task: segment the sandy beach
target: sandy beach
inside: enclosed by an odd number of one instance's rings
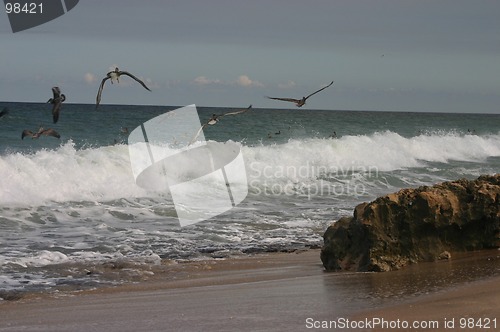
[[[489,321],[489,325],[498,324],[500,303],[499,250],[469,254],[453,261],[417,264],[405,270],[386,273],[325,273],[317,249],[297,252],[264,254],[240,258],[183,263],[166,265],[164,271],[143,282],[80,292],[69,292],[46,295],[34,294],[15,301],[0,301],[0,331],[252,331],[296,331],[334,329],[331,324],[374,322],[374,318],[393,324],[398,320],[411,322],[432,320],[440,323],[434,330],[441,330],[454,319],[455,327],[458,331],[461,318]],[[347,330],[394,330],[392,325],[387,328],[369,325],[362,329],[347,325]],[[474,268],[477,273],[473,278],[469,272],[457,273],[466,267]],[[445,279],[442,275],[453,275],[452,279]]]
[[[398,327],[402,330],[409,330],[442,331],[446,329],[450,331],[494,331],[500,329],[500,276],[490,279],[478,281],[464,286],[446,290],[433,294],[428,295],[407,303],[364,312],[353,316],[351,320],[366,320],[374,322],[372,331],[383,331],[394,330],[393,326]],[[407,324],[408,328],[404,328]]]

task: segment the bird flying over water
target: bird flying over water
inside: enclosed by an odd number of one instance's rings
[[[42,135],[48,136],[52,136],[58,138],[60,138],[60,135],[56,131],[51,128],[45,129],[42,127],[40,127],[38,131],[39,132],[33,133],[32,131],[25,129],[22,133],[22,139],[27,136],[31,136],[32,139],[36,139],[40,137]]]
[[[52,114],[53,116],[53,123],[57,123],[59,116],[61,105],[66,99],[65,95],[61,93],[60,88],[58,87],[53,87],[52,90],[53,94],[53,98],[51,98],[46,102],[53,104]]]
[[[267,96],[267,98],[271,99],[284,101],[291,102],[295,103],[297,107],[301,107],[304,105],[305,105],[307,99],[317,93],[327,88],[333,84],[334,82],[333,80],[331,83],[324,87],[316,91],[305,97],[302,97],[302,99],[287,98],[283,98],[271,97]]]
[[[115,70],[111,71],[106,74],[106,76],[101,82],[96,99],[96,110],[99,105],[101,98],[102,92],[105,82],[109,79],[111,79],[111,83],[113,84],[113,80],[116,80],[118,84],[119,82],[119,77],[122,75],[128,76],[130,77],[139,83],[146,89],[149,91],[151,91],[145,84],[144,82],[135,76],[130,73],[126,71],[120,71],[118,67],[115,67]]]
[[[252,108],[252,105],[251,105],[245,109],[242,109],[237,111],[229,112],[217,115],[218,114],[213,114],[211,118],[204,124],[201,127],[193,138],[189,144],[190,146],[195,141],[205,127],[209,125],[214,125],[219,122],[222,117],[229,115],[235,115],[240,114],[246,112]]]

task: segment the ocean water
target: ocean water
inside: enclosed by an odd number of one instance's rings
[[[204,134],[207,140],[240,146],[247,175],[249,192],[243,203],[216,217],[184,228],[179,225],[172,197],[164,191],[144,189],[136,184],[132,174],[125,127],[129,132],[142,123],[178,107],[102,105],[96,112],[94,105],[63,104],[58,124],[51,124],[51,105],[30,103],[0,103],[0,109],[7,106],[11,112],[0,118],[0,298],[12,293],[59,289],[64,287],[85,288],[124,282],[166,259],[178,261],[221,258],[273,251],[285,251],[322,246],[322,234],[332,222],[352,212],[355,205],[401,189],[461,178],[473,179],[483,174],[494,174],[500,171],[500,114],[451,114],[348,111],[297,109],[253,109],[243,114],[223,117],[217,125],[205,127]],[[22,129],[38,130],[39,125],[59,131],[61,138],[21,139]],[[199,118],[205,123],[213,113],[221,114],[235,109],[198,107]],[[128,271],[111,277],[102,270],[110,266]]]

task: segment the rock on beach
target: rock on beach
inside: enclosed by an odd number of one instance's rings
[[[500,174],[480,176],[477,180],[462,179],[413,189],[403,189],[398,192],[381,197],[369,203],[362,203],[355,208],[352,217],[344,217],[332,224],[324,233],[324,245],[321,252],[321,259],[326,270],[373,271],[379,272],[397,270],[409,264],[424,261],[434,261],[440,259],[451,259],[452,253],[500,247]]]

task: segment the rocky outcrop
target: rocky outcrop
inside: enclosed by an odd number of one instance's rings
[[[415,189],[403,189],[398,192],[381,197],[372,202],[360,204],[355,208],[353,217],[345,217],[332,224],[324,233],[324,245],[321,252],[321,259],[326,270],[377,271],[397,270],[411,263],[441,259],[449,259],[454,252],[500,247],[500,174],[492,176],[482,176],[475,180],[462,179],[451,182],[446,182],[429,187],[425,186]]]

